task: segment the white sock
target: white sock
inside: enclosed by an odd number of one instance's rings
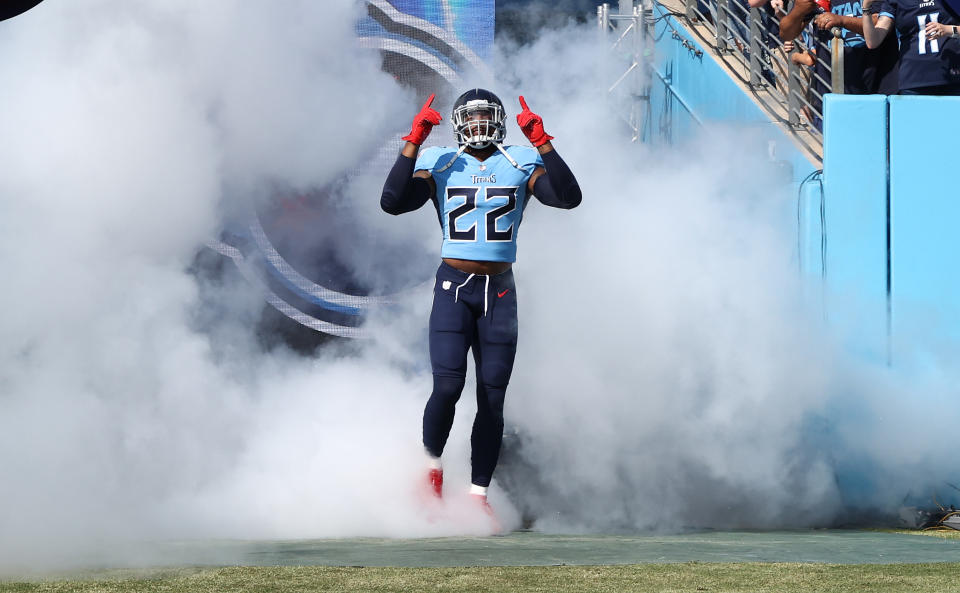
[[[442,466],[440,458],[433,456],[430,452],[425,450],[428,460],[428,467],[431,469],[435,469],[442,470]]]
[[[485,497],[487,496],[488,487],[471,484],[470,493],[472,495],[479,495]]]

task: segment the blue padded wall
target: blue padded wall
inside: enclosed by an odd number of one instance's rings
[[[894,333],[900,346],[915,349],[917,338],[960,337],[960,183],[960,169],[957,156],[960,151],[960,97],[890,96],[890,162]]]
[[[827,267],[831,283],[840,290],[855,290],[862,295],[885,300],[887,284],[887,134],[886,117],[887,105],[885,96],[853,96],[828,94],[825,99],[824,154],[824,189],[826,197],[826,225],[828,238]]]
[[[834,323],[844,323],[859,343],[857,348],[880,357],[886,357],[888,325],[888,272],[887,97],[882,95],[858,96],[827,94],[824,104],[824,190],[826,205],[826,275],[831,297],[828,313]]]
[[[850,314],[863,349],[880,353],[888,339],[895,363],[923,362],[931,355],[951,351],[960,338],[960,192],[957,187],[956,152],[960,98],[907,96],[827,96],[825,106],[824,190],[826,203],[827,281],[833,299],[828,308],[833,319],[845,322]],[[889,284],[889,301],[884,305]]]

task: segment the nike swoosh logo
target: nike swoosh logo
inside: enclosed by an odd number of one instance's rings
[[[510,290],[508,289],[501,292],[498,292],[498,298],[501,298]]]

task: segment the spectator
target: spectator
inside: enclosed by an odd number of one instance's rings
[[[760,33],[761,61],[764,77],[772,84],[777,84],[772,51],[780,47],[779,36],[779,24],[778,20],[783,14],[783,0],[748,0],[749,8],[759,8],[760,24],[759,29]]]
[[[899,90],[897,65],[899,60],[898,44],[893,36],[883,42],[876,48],[868,48],[863,37],[863,20],[860,0],[831,0],[830,11],[817,15],[814,19],[814,24],[820,31],[829,32],[836,28],[841,28],[844,47],[844,92],[848,94],[894,94]]]
[[[804,66],[811,69],[815,63],[815,49],[804,49],[800,50],[795,53],[791,53],[797,47],[793,41],[785,41],[783,47],[784,51],[790,55],[791,62],[799,66]],[[809,80],[809,74],[804,78]]]
[[[798,34],[806,21],[811,18],[818,33],[817,63],[815,76],[830,82],[831,44],[832,30],[839,27],[844,46],[844,94],[894,94],[898,91],[897,70],[898,52],[895,38],[891,37],[884,43],[877,44],[876,49],[868,48],[863,35],[864,19],[860,15],[861,7],[860,0],[832,0],[829,5],[829,12],[812,0],[797,0],[792,11],[781,21],[781,36],[785,39],[792,39]]]
[[[870,7],[878,3],[874,0],[863,0],[865,6],[862,21],[864,38],[869,49],[879,47],[885,40],[894,38],[888,33],[895,27],[900,41],[899,54],[899,94],[948,95],[960,95],[960,19],[954,11],[941,0],[882,0],[877,19],[871,18]]]
[[[791,63],[806,67],[801,70],[804,79],[807,83],[804,89],[804,96],[807,102],[802,106],[802,111],[807,120],[818,130],[822,130],[823,96],[831,91],[830,52],[824,41],[818,40],[818,31],[809,20],[807,25],[801,32],[804,49],[790,54],[798,46],[792,41],[784,41],[784,49],[790,56]],[[819,38],[823,38],[822,31]]]
[[[804,97],[806,102],[802,105],[801,110],[806,119],[817,128],[821,130],[820,119],[813,111],[811,107],[822,111],[821,103],[823,90],[819,90],[817,95],[813,91],[816,81],[812,81],[812,74],[816,61],[816,50],[812,42],[807,44],[807,49],[799,49],[793,41],[785,41],[782,48],[793,64],[803,67],[800,72],[804,82]],[[807,37],[806,30],[803,37]],[[800,50],[794,53],[794,49]]]
[[[817,15],[827,11],[829,4],[829,0],[821,0],[820,2],[813,0],[796,0],[789,13],[782,17],[780,23],[780,38],[785,41],[792,40],[799,36],[804,27]]]

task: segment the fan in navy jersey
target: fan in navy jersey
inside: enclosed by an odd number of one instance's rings
[[[960,17],[941,0],[883,0],[880,6],[876,23],[868,17],[873,0],[864,0],[863,26],[866,43],[871,48],[878,47],[895,26],[899,38],[900,46],[899,86],[901,94],[960,95]]]
[[[839,28],[843,42],[844,64],[844,94],[895,94],[898,90],[897,72],[898,52],[896,39],[892,37],[886,40],[875,50],[868,49],[864,40],[861,0],[831,0],[827,2],[815,2],[811,0],[797,0],[791,12],[781,23],[781,29],[784,39],[792,39],[800,33],[800,28],[811,18],[818,32],[817,37],[815,72],[812,83],[819,96],[830,91],[821,81],[831,82],[831,75],[829,71],[832,33],[832,29]],[[818,98],[814,103],[815,110],[822,111]]]
[[[432,128],[443,118],[431,106],[435,95],[431,95],[414,119],[411,132],[384,185],[381,200],[382,210],[395,215],[415,210],[431,200],[438,214],[442,232],[441,263],[436,274],[433,305],[429,323],[429,348],[434,386],[423,415],[423,442],[428,455],[427,481],[435,496],[442,497],[443,474],[440,460],[453,422],[455,406],[465,385],[468,351],[472,349],[477,379],[477,411],[471,435],[472,495],[492,515],[486,496],[498,458],[502,439],[504,395],[512,372],[517,344],[517,294],[511,267],[516,258],[518,229],[531,196],[549,206],[568,209],[578,206],[582,194],[573,173],[551,144],[553,137],[545,133],[542,118],[529,109],[523,96],[518,97],[523,111],[516,116],[519,126],[533,147],[502,145],[506,132],[504,105],[497,96],[485,89],[473,89],[458,97],[452,111],[452,123],[458,147],[431,147],[417,154]]]
[[[898,90],[898,52],[896,39],[892,37],[886,40],[875,49],[868,48],[863,37],[863,26],[861,0],[830,0],[830,12],[824,12],[814,18],[814,24],[819,30],[829,33],[836,27],[840,27],[844,48],[844,92],[848,94],[895,94]],[[831,58],[827,55],[823,63],[829,63]]]

